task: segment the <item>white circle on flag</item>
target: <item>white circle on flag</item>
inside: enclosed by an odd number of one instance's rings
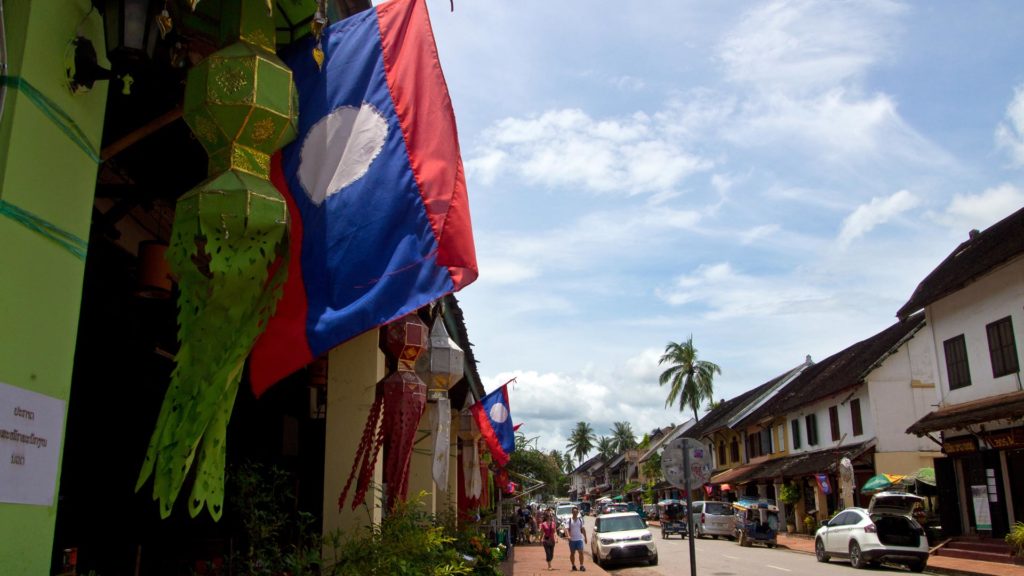
[[[489,413],[490,418],[495,422],[502,423],[506,421],[509,415],[508,411],[504,404],[500,403],[496,403],[490,408]]]
[[[306,194],[315,205],[320,206],[327,197],[340,191],[365,175],[382,150],[388,131],[388,124],[384,116],[370,104],[365,102],[358,108],[348,105],[337,108],[316,122],[306,135],[301,150],[298,178]]]

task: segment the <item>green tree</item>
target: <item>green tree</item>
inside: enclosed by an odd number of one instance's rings
[[[528,438],[521,434],[516,433],[516,449],[510,456],[508,470],[538,481],[544,482],[548,490],[557,493],[562,491],[566,483],[562,465],[553,454],[543,452],[536,447],[538,437]]]
[[[658,364],[667,364],[668,368],[659,376],[659,385],[669,384],[670,388],[666,402],[666,407],[673,405],[678,398],[681,412],[688,406],[693,410],[695,420],[700,421],[697,411],[703,400],[713,400],[713,381],[715,374],[721,374],[721,369],[718,365],[708,361],[700,360],[691,335],[686,342],[681,343],[669,342]]]
[[[578,462],[583,462],[585,456],[595,447],[596,436],[591,426],[587,422],[579,421],[570,434],[567,446],[567,452],[573,455]]]
[[[659,480],[662,476],[661,463],[662,459],[661,454],[656,452],[649,457],[644,463],[643,466],[644,476],[649,480]]]
[[[612,439],[616,452],[623,452],[626,450],[634,448],[638,445],[630,423],[622,421],[613,423]]]
[[[596,449],[603,459],[608,460],[615,456],[616,452],[615,440],[611,437],[601,436],[597,442]]]

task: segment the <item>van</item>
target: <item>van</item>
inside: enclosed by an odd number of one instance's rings
[[[735,540],[736,536],[735,530],[736,526],[733,507],[728,503],[717,501],[694,501],[692,505],[693,529],[695,537],[702,538],[709,535],[716,539],[720,536]]]

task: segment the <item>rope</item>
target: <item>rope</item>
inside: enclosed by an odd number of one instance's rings
[[[5,201],[0,198],[0,213],[16,222],[54,242],[81,260],[85,262],[88,245],[86,241],[67,231],[31,213]]]
[[[19,90],[73,142],[86,153],[97,165],[102,163],[96,147],[91,143],[88,137],[71,116],[25,79],[19,76],[1,75],[0,84]]]

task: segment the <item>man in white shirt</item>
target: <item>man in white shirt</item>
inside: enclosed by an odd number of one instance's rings
[[[572,565],[571,571],[577,571],[576,563],[573,554],[577,551],[579,560],[579,571],[586,571],[583,562],[583,555],[584,547],[587,542],[587,537],[583,519],[579,514],[579,510],[577,506],[573,506],[571,518],[567,521],[567,528],[569,544],[569,554]]]

